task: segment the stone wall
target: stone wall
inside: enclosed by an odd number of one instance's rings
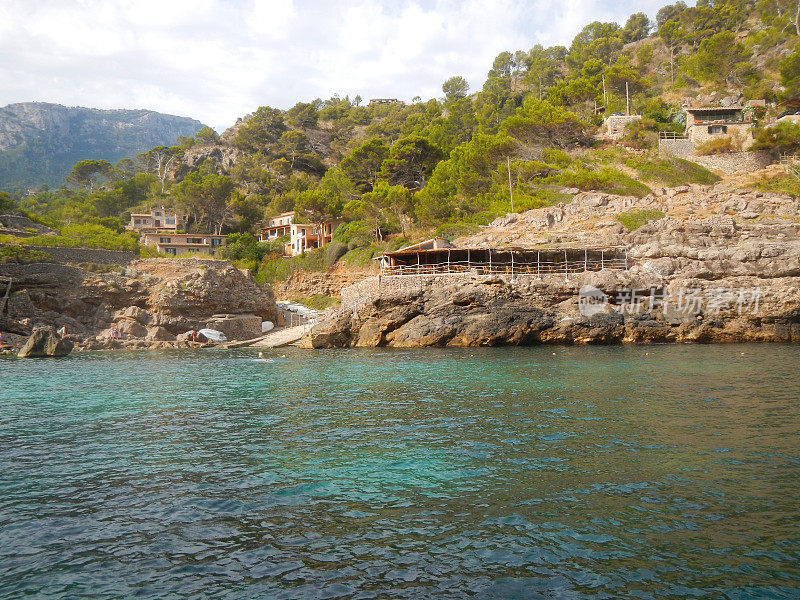
[[[614,140],[618,140],[625,136],[625,129],[627,125],[636,121],[641,120],[642,116],[640,115],[615,115],[613,116],[609,116],[604,122],[603,127],[603,131],[606,138]]]
[[[138,258],[137,254],[133,252],[86,248],[58,247],[24,246],[27,249],[44,252],[52,256],[55,261],[61,263],[87,263],[110,264],[127,265]]]
[[[750,152],[742,152],[702,156],[686,156],[685,159],[696,163],[708,169],[718,171],[727,174],[749,173],[758,170],[762,169],[769,165],[772,161],[768,152],[764,151],[754,151]]]
[[[691,140],[683,138],[677,139],[659,139],[659,149],[660,153],[670,156],[689,159],[694,156],[695,147]]]

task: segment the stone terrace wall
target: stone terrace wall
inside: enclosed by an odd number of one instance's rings
[[[772,163],[771,157],[767,151],[753,151],[751,152],[742,152],[702,156],[688,156],[682,157],[708,169],[720,171],[727,174],[748,173],[762,169]]]
[[[27,249],[39,251],[49,254],[56,262],[63,263],[87,263],[110,264],[127,265],[138,258],[137,254],[133,252],[86,248],[60,247],[23,246]]]

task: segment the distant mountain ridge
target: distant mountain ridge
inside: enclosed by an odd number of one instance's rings
[[[107,110],[79,107],[68,107],[53,103],[27,102],[12,104],[0,108],[0,189],[9,190],[30,188],[42,184],[53,186],[61,185],[74,164],[83,159],[105,159],[112,163],[126,157],[132,157],[157,145],[173,145],[179,135],[193,136],[204,124],[194,119],[138,109],[121,109]]]

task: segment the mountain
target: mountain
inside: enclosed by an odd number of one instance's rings
[[[74,164],[86,158],[105,159],[112,163],[126,157],[132,157],[157,145],[173,145],[178,136],[192,136],[204,125],[197,120],[145,110],[104,110],[80,107],[67,107],[52,103],[31,102],[11,104],[0,109],[0,190],[24,189],[45,183],[51,186],[61,185]]]

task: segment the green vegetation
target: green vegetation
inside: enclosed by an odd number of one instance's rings
[[[299,303],[309,308],[321,311],[333,306],[335,306],[341,303],[341,299],[321,294],[316,294],[310,297],[302,297],[292,298],[292,301]]]
[[[702,155],[710,155],[731,153],[737,150],[734,145],[733,139],[729,136],[722,136],[722,137],[711,139],[699,145],[696,150],[697,154]]]
[[[767,177],[766,175],[751,182],[751,187],[759,191],[777,193],[782,193],[789,194],[795,197],[800,197],[800,168],[796,167],[790,173]]]
[[[616,218],[624,227],[630,231],[634,231],[649,222],[663,218],[666,214],[657,210],[630,210],[617,215]]]
[[[653,185],[713,184],[718,178],[697,164],[655,156],[659,132],[683,130],[682,98],[716,93],[718,98],[741,92],[746,99],[778,100],[800,90],[800,54],[794,0],[699,0],[694,7],[681,2],[662,7],[653,24],[644,13],[631,14],[624,24],[598,21],[587,24],[569,45],[500,52],[491,64],[482,87],[473,91],[461,75],[443,77],[442,98],[363,106],[361,97],[335,96],[299,102],[287,111],[263,105],[247,116],[222,140],[207,128],[114,165],[98,160],[78,161],[63,188],[0,199],[60,229],[68,224],[103,228],[108,234],[93,233],[97,239],[120,234],[131,213],[159,204],[185,215],[188,232],[229,234],[229,246],[216,253],[251,271],[262,282],[282,280],[298,270],[322,270],[337,262],[366,268],[377,253],[438,234],[450,238],[472,233],[502,214],[569,202],[575,189],[644,197]],[[294,222],[320,225],[333,219],[341,221],[328,248],[288,260],[280,256],[284,240],[265,245],[256,241],[257,226],[270,216],[295,210]],[[632,110],[644,118],[628,126],[620,144],[600,148],[594,136],[605,115],[625,110],[628,93]],[[776,153],[800,150],[800,126],[762,127],[756,145]],[[737,138],[710,141],[706,152],[730,151],[738,146]],[[185,161],[188,148],[210,146],[201,160]],[[641,214],[620,216],[627,227],[649,217]],[[767,111],[753,108],[753,115],[763,121]]]
[[[698,164],[686,160],[674,158],[669,159],[655,158],[646,159],[635,157],[626,160],[624,164],[636,170],[640,179],[644,181],[656,183],[670,187],[691,184],[710,185],[716,183],[721,178]]]
[[[9,235],[0,235],[0,243],[25,245],[30,246],[97,248],[101,249],[131,251],[136,252],[139,248],[136,237],[131,233],[125,233],[119,234],[103,226],[87,224],[69,225],[62,228],[61,235],[56,236],[50,235],[43,235],[21,238]]]
[[[49,254],[39,251],[33,250],[17,245],[5,245],[0,247],[0,264],[11,263],[21,263],[25,264],[39,262],[53,262],[52,258]]]

